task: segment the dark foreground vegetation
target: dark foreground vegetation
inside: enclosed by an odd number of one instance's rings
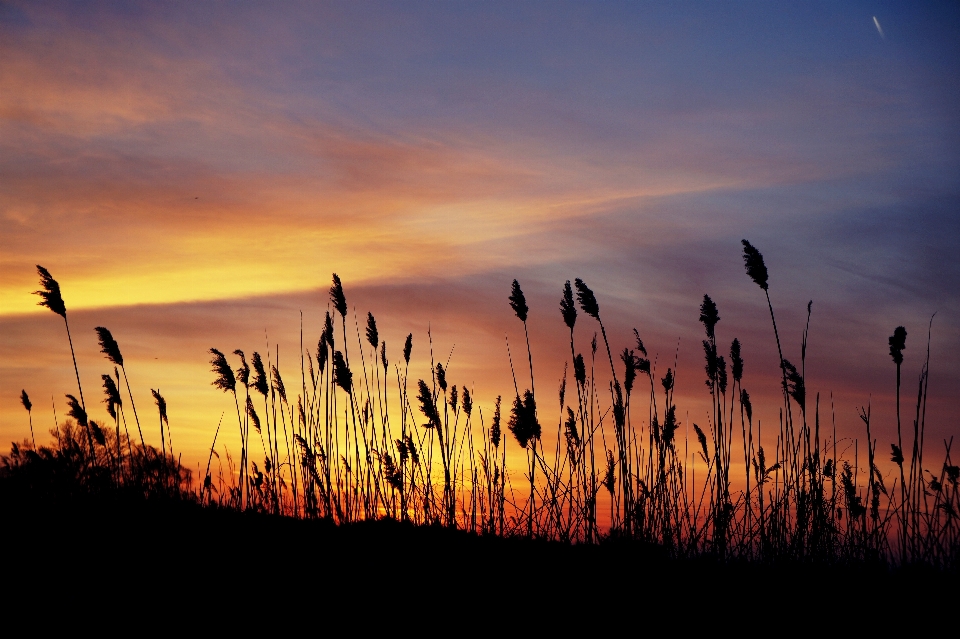
[[[779,424],[755,425],[738,339],[721,348],[718,306],[705,294],[700,309],[707,390],[714,406],[708,424],[681,424],[673,396],[674,369],[657,370],[636,330],[633,343],[614,357],[593,292],[579,279],[563,286],[560,316],[570,331],[569,360],[555,399],[538,401],[527,332],[527,301],[515,280],[508,301],[524,329],[526,360],[508,343],[514,398],[484,413],[468,387],[449,384],[451,359],[435,362],[430,339],[430,375],[408,384],[413,335],[407,337],[400,362],[392,365],[371,313],[362,338],[358,321],[351,323],[341,282],[335,274],[324,328],[315,348],[301,346],[296,389],[282,380],[278,351],[260,355],[211,350],[214,386],[226,392],[229,415],[215,428],[204,475],[196,482],[174,451],[164,397],[152,390],[156,413],[140,421],[119,345],[106,327],[96,328],[100,347],[114,371],[101,375],[108,422],[91,419],[75,360],[78,396],[67,394],[68,418],[51,431],[51,445],[36,445],[30,396],[20,395],[30,421],[31,439],[13,447],[0,468],[0,508],[22,573],[86,582],[131,575],[165,589],[183,578],[211,596],[258,591],[264,579],[296,592],[305,581],[323,585],[325,598],[357,593],[373,607],[384,592],[400,601],[444,589],[491,594],[509,584],[525,598],[600,602],[639,597],[665,605],[706,605],[690,594],[710,583],[709,605],[775,603],[778,597],[829,592],[846,606],[884,594],[933,600],[952,594],[960,562],[960,469],[952,462],[947,441],[934,464],[923,457],[929,340],[912,408],[901,416],[900,389],[906,330],[897,326],[888,344],[896,373],[898,437],[883,454],[872,431],[869,405],[860,411],[867,444],[839,447],[834,424],[822,415],[820,396],[807,397],[805,330],[797,366],[784,357],[762,257],[748,241],[742,243],[747,276],[762,290],[779,356],[783,395]],[[59,284],[40,266],[42,304],[62,317],[73,346]],[[237,427],[242,444],[237,456],[216,447],[220,429]],[[527,457],[524,469],[508,469],[506,446],[517,444]],[[589,321],[586,356],[575,337]],[[542,435],[548,423],[556,424],[556,437],[548,445]],[[146,441],[158,429],[160,447]],[[882,471],[884,453],[894,470]]]
[[[655,615],[661,623],[687,618],[694,627],[724,621],[737,609],[749,608],[751,623],[781,623],[807,609],[821,622],[836,619],[853,626],[883,625],[882,601],[894,601],[903,614],[924,615],[950,610],[957,597],[956,575],[922,566],[893,570],[877,561],[823,566],[784,561],[774,565],[712,558],[671,558],[660,546],[609,538],[592,545],[475,534],[438,525],[419,526],[390,519],[343,524],[201,505],[194,500],[143,497],[122,492],[99,496],[75,494],[66,499],[22,500],[23,493],[4,480],[0,494],[4,517],[4,573],[15,588],[6,595],[4,605],[110,610],[116,618],[198,614],[205,624],[221,627],[265,622],[274,604],[290,611],[289,628],[304,628],[350,616],[359,627],[382,623],[420,623],[425,632],[446,620],[465,630],[473,624],[508,623],[512,629],[527,626],[595,629],[614,622],[604,616],[619,609],[643,629],[642,614]]]

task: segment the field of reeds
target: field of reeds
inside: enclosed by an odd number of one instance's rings
[[[416,345],[409,334],[399,357],[390,357],[371,313],[363,331],[349,314],[342,280],[334,273],[322,334],[302,337],[298,370],[281,373],[272,353],[210,348],[211,384],[224,392],[226,415],[210,434],[211,442],[202,478],[192,476],[173,448],[164,396],[152,389],[152,407],[137,410],[120,347],[107,327],[96,328],[100,349],[113,369],[98,384],[111,424],[92,420],[74,357],[77,391],[67,395],[68,417],[51,432],[52,444],[38,444],[33,428],[31,399],[25,389],[21,395],[32,436],[1,459],[0,484],[4,500],[56,499],[62,504],[78,496],[121,495],[134,500],[173,500],[218,512],[245,512],[349,527],[376,520],[455,530],[478,536],[548,541],[580,546],[635,543],[669,559],[771,564],[919,566],[951,572],[960,568],[960,469],[951,459],[950,445],[925,458],[926,409],[929,360],[929,326],[926,335],[926,360],[916,384],[900,384],[907,330],[895,326],[887,346],[896,375],[897,441],[882,443],[873,436],[869,407],[861,411],[864,444],[838,450],[835,422],[820,397],[806,394],[806,330],[797,363],[784,359],[762,253],[744,239],[742,256],[747,276],[758,286],[758,313],[768,314],[780,361],[782,400],[778,425],[754,424],[751,397],[742,385],[741,342],[721,343],[717,338],[718,306],[705,294],[700,307],[705,383],[712,406],[709,422],[681,428],[674,398],[675,369],[656,370],[638,333],[628,346],[610,344],[597,297],[583,280],[566,281],[559,296],[559,318],[569,330],[569,344],[558,345],[569,356],[560,388],[537,384],[527,328],[528,305],[516,279],[504,304],[523,325],[525,343],[506,346],[513,377],[503,384],[512,391],[485,408],[475,403],[473,389],[449,383],[449,361],[435,361],[431,336]],[[73,342],[59,283],[40,265],[40,303],[62,318],[72,352]],[[240,450],[217,452],[221,431],[230,428],[239,433]],[[414,347],[430,350],[430,370],[409,370]],[[584,345],[575,339],[575,325],[589,322],[593,339]],[[897,467],[892,480],[877,467],[884,457]],[[526,460],[508,468],[507,447],[515,447],[510,460]]]

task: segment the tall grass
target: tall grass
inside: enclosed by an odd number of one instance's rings
[[[508,340],[507,353],[515,392],[506,417],[499,397],[485,416],[471,386],[452,384],[451,356],[437,362],[429,331],[430,374],[410,379],[411,333],[393,364],[373,314],[367,313],[364,331],[349,308],[341,279],[334,274],[329,304],[315,349],[305,348],[301,322],[300,388],[286,386],[281,374],[279,346],[253,353],[249,365],[244,351],[210,349],[213,385],[233,397],[241,444],[237,464],[228,450],[223,461],[215,450],[221,424],[214,433],[202,484],[194,490],[188,473],[174,458],[165,398],[152,390],[160,420],[161,449],[131,443],[118,387],[123,360],[113,336],[103,326],[97,329],[101,349],[115,369],[102,377],[113,430],[104,430],[87,417],[84,402],[67,395],[73,421],[63,424],[56,447],[18,446],[2,461],[7,475],[34,463],[74,464],[79,479],[196,500],[204,504],[343,523],[384,518],[462,529],[484,535],[523,536],[589,544],[616,537],[656,544],[675,557],[709,556],[756,561],[879,561],[894,565],[920,564],[956,568],[960,559],[958,469],[946,441],[941,469],[933,474],[924,467],[925,415],[930,355],[929,338],[918,384],[909,459],[905,456],[900,411],[901,367],[907,332],[898,326],[888,343],[896,369],[898,434],[890,457],[900,473],[889,486],[881,470],[870,405],[860,409],[866,447],[855,440],[852,453],[839,449],[831,402],[830,424],[819,394],[808,398],[805,369],[811,302],[797,366],[784,357],[762,253],[743,240],[745,273],[765,294],[781,372],[782,407],[773,430],[762,429],[744,382],[741,340],[723,341],[720,309],[708,294],[701,300],[699,320],[703,326],[704,382],[712,404],[705,424],[682,422],[674,394],[678,367],[652,362],[638,331],[615,359],[595,293],[579,278],[562,286],[559,311],[570,333],[569,354],[558,389],[555,438],[547,445],[542,427],[553,419],[551,403],[537,397],[526,299],[517,280],[513,281],[507,303],[524,327],[530,385],[520,384]],[[66,319],[58,284],[41,268],[45,304]],[[523,449],[526,463],[519,471],[507,467],[507,447]],[[588,319],[579,328],[593,339],[578,347],[575,329],[581,311]],[[598,336],[604,345],[597,371]],[[29,414],[32,407],[24,390],[22,401]],[[742,462],[743,474],[731,472]]]

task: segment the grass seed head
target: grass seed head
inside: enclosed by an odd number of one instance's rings
[[[700,315],[699,319],[704,325],[707,336],[711,341],[715,340],[715,327],[720,319],[716,305],[709,296],[705,294],[700,309]]]
[[[21,403],[25,409],[30,413],[32,409],[32,403],[28,395],[25,390],[21,391],[20,399]]]
[[[619,381],[615,381],[613,384],[614,396],[614,402],[613,409],[614,413],[615,425],[619,432],[622,432],[622,430],[625,425],[625,409],[622,390]]]
[[[167,405],[165,399],[161,395],[158,390],[151,389],[151,392],[154,398],[156,406],[158,407],[158,409],[161,421],[168,424],[167,409]]]
[[[112,419],[117,419],[116,407],[122,405],[121,397],[117,386],[112,377],[108,374],[103,374],[101,377],[103,381],[103,385],[106,398],[103,400],[107,407],[107,411]]]
[[[567,375],[568,367],[565,361],[564,367],[564,371],[559,388],[559,402],[561,413],[565,404],[565,397],[567,381]]]
[[[570,407],[566,407],[567,417],[564,426],[564,433],[568,448],[568,451],[572,452],[578,450],[580,446],[580,438],[577,426],[576,416]]]
[[[739,383],[742,379],[743,371],[743,361],[741,355],[741,345],[738,339],[734,339],[730,347],[731,371],[735,383]]]
[[[746,414],[748,422],[752,424],[752,405],[749,394],[745,389],[741,389],[740,397],[741,403]]]
[[[905,341],[907,333],[903,326],[898,326],[895,330],[893,335],[889,339],[890,354],[895,364],[900,365],[903,361],[903,356],[902,352],[905,347]]]
[[[249,387],[249,381],[250,369],[246,361],[244,352],[238,348],[233,353],[241,358],[241,366],[237,368],[235,372],[237,380],[245,387]]]
[[[325,315],[323,334],[323,338],[329,345],[331,349],[335,348],[335,336],[333,322],[333,317],[328,310]]]
[[[419,465],[420,459],[418,451],[412,438],[408,435],[405,439],[406,446],[411,460],[414,465]]]
[[[333,355],[334,380],[337,385],[347,393],[352,393],[352,373],[349,369],[341,352],[336,350]]]
[[[495,448],[498,448],[501,440],[501,403],[502,397],[498,396],[496,400],[494,417],[490,432],[490,438],[491,442]]]
[[[742,239],[744,263],[747,275],[764,291],[768,291],[768,273],[761,253],[745,239]]]
[[[575,278],[575,286],[577,290],[577,298],[582,310],[587,314],[599,320],[599,306],[593,291],[579,278]]]
[[[694,423],[693,425],[700,445],[704,460],[708,460],[709,456],[707,448],[707,441],[706,436],[702,429],[698,425]]]
[[[951,483],[956,487],[960,479],[960,466],[949,465],[945,465],[945,471],[948,478]]]
[[[904,461],[904,457],[902,451],[899,446],[895,444],[891,444],[892,451],[891,460],[892,462],[897,464],[902,467]]]
[[[577,354],[574,360],[574,375],[577,382],[581,387],[585,386],[586,378],[585,363],[582,354]]]
[[[272,366],[272,380],[274,389],[279,395],[283,403],[288,403],[284,384],[276,366]]]
[[[606,452],[606,468],[604,477],[602,481],[602,484],[612,496],[615,488],[615,467],[613,453],[609,448]]]
[[[379,344],[379,337],[375,319],[371,312],[368,313],[366,332],[366,338],[375,350]]]
[[[649,356],[648,355],[647,351],[640,337],[638,330],[635,327],[633,330],[635,336],[636,342],[636,350],[641,353],[645,357]]]
[[[331,302],[336,311],[340,313],[341,317],[345,318],[347,310],[347,306],[341,281],[338,275],[335,272],[332,277],[333,282],[329,292]]]
[[[447,383],[445,371],[441,363],[437,363],[436,368],[436,377],[437,383],[440,387],[442,392],[446,393],[447,387]]]
[[[522,448],[526,448],[528,444],[539,439],[541,435],[541,427],[536,416],[536,404],[531,390],[524,390],[523,398],[516,396],[508,425],[508,427]]]
[[[794,365],[785,358],[782,363],[786,377],[784,384],[785,389],[789,395],[795,400],[802,410],[805,410],[805,387],[803,377]]]
[[[625,348],[620,355],[625,368],[624,377],[624,387],[627,397],[631,395],[637,372],[637,359],[632,350]]]
[[[565,324],[573,331],[577,317],[577,313],[570,281],[566,280],[564,287],[563,296],[560,302],[560,310]]]
[[[212,347],[209,352],[213,355],[211,362],[212,370],[217,376],[215,380],[212,384],[225,392],[230,391],[236,392],[236,378],[223,353]]]
[[[403,355],[405,364],[409,365],[412,348],[412,332],[406,338],[403,350]]]
[[[38,305],[46,307],[62,317],[66,318],[66,310],[64,302],[62,298],[59,284],[44,267],[36,264],[38,273],[40,277],[40,285],[44,288],[33,293],[40,296],[41,300]]]
[[[666,410],[662,431],[663,444],[668,447],[672,445],[675,432],[678,426],[675,413],[676,409],[676,406],[672,405]]]
[[[78,401],[76,397],[70,394],[66,394],[68,409],[68,416],[72,417],[77,420],[78,424],[85,427],[88,425],[87,414]]]
[[[668,367],[668,370],[664,378],[662,378],[661,382],[664,389],[665,393],[669,393],[672,389],[673,390],[675,379],[672,369]]]
[[[111,333],[107,328],[101,326],[95,328],[98,338],[99,345],[103,354],[106,355],[107,359],[116,365],[123,367],[123,358],[118,345]]]
[[[252,402],[252,398],[248,395],[246,399],[246,413],[250,418],[254,426],[257,433],[261,433],[261,422],[259,417]]]
[[[463,389],[462,400],[462,407],[466,415],[470,417],[472,413],[473,401],[470,393],[467,387],[465,385]]]
[[[511,307],[514,311],[516,315],[522,322],[526,322],[527,318],[528,310],[524,295],[517,280],[515,278],[512,283],[511,293],[508,299]]]
[[[325,338],[321,338],[318,342],[316,356],[319,373],[322,374],[325,369],[325,365],[329,354],[328,347],[328,343]]]
[[[427,419],[427,423],[423,425],[426,428],[435,428],[439,429],[441,425],[439,414],[431,391],[424,380],[420,379],[418,382],[418,398],[421,411]]]
[[[705,372],[707,376],[705,383],[711,390],[713,394],[713,388],[717,381],[718,369],[718,363],[715,343],[710,340],[702,340],[705,356]]]
[[[90,420],[89,425],[95,441],[101,446],[105,446],[106,442],[106,438],[104,433],[97,422]]]
[[[718,372],[717,370],[718,381],[718,385],[721,395],[725,395],[727,387],[728,381],[726,361],[723,356],[719,356],[717,359]]]
[[[252,362],[254,373],[254,378],[251,384],[252,387],[263,396],[266,397],[269,391],[269,383],[263,360],[258,352],[254,352],[252,356]]]

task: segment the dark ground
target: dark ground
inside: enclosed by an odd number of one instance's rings
[[[499,633],[520,623],[541,626],[541,620],[562,630],[615,623],[639,627],[654,619],[692,629],[701,624],[747,624],[755,628],[748,634],[766,634],[756,622],[814,623],[810,631],[826,619],[895,621],[899,615],[934,614],[945,609],[954,617],[958,599],[957,576],[921,570],[892,572],[883,566],[752,565],[666,558],[659,548],[624,542],[574,547],[553,542],[483,537],[436,527],[416,527],[386,520],[337,527],[328,523],[201,507],[191,503],[111,497],[29,500],[0,489],[0,527],[7,584],[16,584],[4,599],[14,612],[20,605],[59,608],[65,604],[107,615],[109,610],[167,620],[200,617],[203,623],[258,623],[280,617],[302,628],[346,618],[371,629],[392,628],[394,622],[420,627],[442,618],[464,629]]]

